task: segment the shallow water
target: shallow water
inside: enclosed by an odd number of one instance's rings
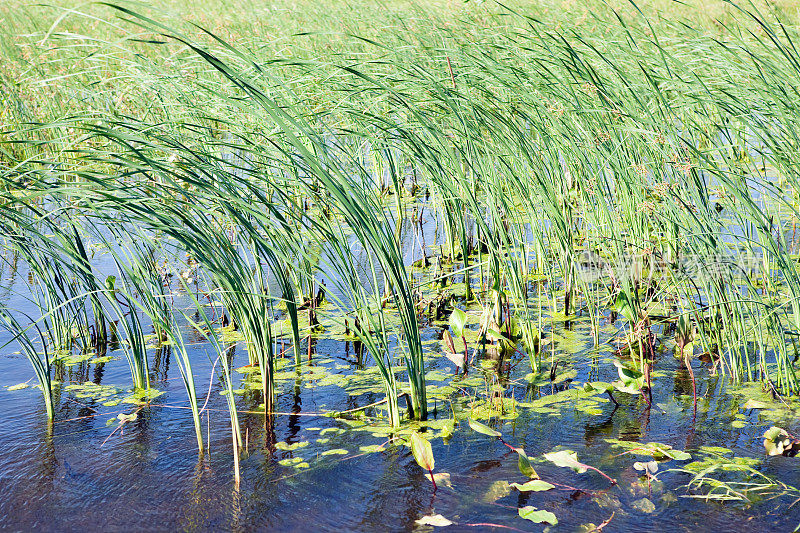
[[[207,452],[199,454],[178,365],[168,351],[150,349],[151,384],[164,393],[147,404],[113,403],[130,395],[130,372],[121,350],[108,352],[114,359],[106,363],[85,361],[59,367],[56,421],[49,430],[40,393],[33,385],[16,391],[7,388],[34,379],[28,361],[9,344],[0,358],[0,493],[0,528],[11,531],[44,530],[162,531],[167,530],[383,531],[430,530],[414,522],[425,515],[440,514],[452,521],[451,531],[506,530],[540,531],[546,527],[518,517],[518,508],[530,505],[553,512],[559,521],[553,531],[574,531],[587,524],[609,523],[604,531],[683,531],[793,529],[800,523],[800,493],[792,491],[758,503],[712,502],[690,497],[705,494],[707,490],[686,488],[692,475],[668,470],[709,457],[713,446],[726,457],[754,458],[754,468],[787,485],[798,484],[797,458],[765,457],[761,434],[774,423],[798,434],[798,409],[742,410],[753,389],[741,394],[697,359],[692,361],[700,400],[693,415],[691,379],[667,346],[660,346],[654,374],[653,405],[649,409],[641,397],[617,392],[618,408],[604,395],[590,397],[580,393],[583,382],[617,380],[611,336],[624,324],[602,319],[601,345],[594,349],[584,317],[568,323],[554,319],[542,375],[532,376],[528,356],[517,353],[498,366],[488,362],[460,377],[440,349],[441,324],[424,324],[422,338],[428,347],[429,425],[437,471],[450,473],[451,488],[442,483],[434,494],[429,478],[402,443],[411,426],[406,425],[393,435],[378,406],[356,411],[384,399],[373,362],[350,340],[324,332],[302,345],[304,364],[296,370],[290,348],[278,369],[279,389],[275,415],[267,419],[258,411],[259,395],[252,390],[236,397],[247,445],[241,460],[241,487],[234,486],[230,424],[218,365],[214,369],[209,345],[200,338],[190,347],[201,404],[209,397],[202,424],[210,437]],[[520,493],[505,484],[526,481],[517,468],[517,454],[493,438],[474,432],[465,421],[470,416],[493,425],[510,445],[524,447],[540,477],[556,486],[551,491]],[[691,461],[660,461],[657,478],[648,483],[632,465],[650,458],[626,453],[614,440],[663,443],[692,454]],[[541,459],[541,455],[563,447],[576,451],[579,459],[619,481],[615,486],[593,471],[579,474]],[[16,311],[38,316],[35,308],[18,294],[24,293],[28,273],[22,268],[11,275],[4,269],[4,297]],[[487,391],[500,384],[509,414],[487,408]],[[421,246],[418,230],[406,227],[402,238],[408,251]],[[429,211],[421,225],[428,246],[433,243],[434,221]],[[114,274],[113,264],[101,255],[94,262],[99,276]],[[242,368],[249,362],[241,344],[235,349],[231,367]],[[116,387],[112,392],[87,394],[85,382]],[[452,437],[442,438],[442,425],[454,416],[458,422]],[[550,357],[563,361],[553,382],[548,378]],[[117,414],[136,412],[137,419],[120,427]],[[721,480],[750,481],[739,474],[716,474]],[[174,304],[188,308],[191,300],[178,293]],[[235,385],[246,389],[245,374],[237,373]],[[555,394],[560,401],[549,405],[542,399]],[[355,411],[333,419],[330,411]],[[6,332],[0,332],[0,347],[10,339]],[[407,264],[421,256],[409,251]],[[473,328],[479,317],[470,313]]]
[[[735,455],[762,460],[757,468],[789,484],[797,479],[797,459],[779,457],[765,459],[760,435],[771,423],[759,420],[758,412],[739,411],[743,398],[728,394],[722,378],[710,376],[700,361],[694,363],[701,400],[695,421],[691,412],[691,382],[668,351],[656,363],[654,405],[650,410],[640,398],[619,393],[620,408],[598,396],[599,414],[580,412],[572,400],[561,403],[556,412],[544,413],[518,405],[518,417],[493,424],[510,444],[524,447],[531,458],[564,445],[576,451],[581,461],[598,468],[619,481],[615,487],[593,472],[581,474],[543,462],[534,465],[542,479],[557,485],[553,491],[524,493],[496,488],[504,482],[524,482],[516,466],[516,454],[494,439],[475,433],[462,420],[451,439],[436,438],[432,441],[437,471],[451,474],[452,489],[442,485],[434,495],[428,477],[415,463],[407,446],[396,446],[365,454],[359,447],[385,443],[388,437],[352,428],[361,422],[336,420],[319,413],[350,409],[378,402],[383,396],[375,390],[351,395],[330,375],[352,376],[358,368],[351,343],[320,339],[313,348],[312,363],[306,362],[296,378],[282,380],[275,416],[266,424],[263,414],[242,414],[241,421],[249,442],[242,460],[242,482],[239,492],[234,489],[229,424],[220,379],[213,378],[209,403],[210,451],[198,457],[191,421],[177,367],[166,355],[153,372],[153,385],[166,393],[141,408],[125,404],[107,407],[95,400],[75,397],[77,392],[63,389],[52,434],[48,434],[39,392],[32,387],[11,392],[5,388],[31,378],[27,361],[19,355],[3,356],[0,398],[5,411],[0,421],[0,521],[4,530],[91,530],[126,531],[262,529],[286,531],[397,531],[414,529],[417,518],[438,512],[457,524],[450,530],[488,530],[495,524],[533,532],[544,527],[517,517],[517,508],[528,504],[554,512],[560,522],[552,530],[571,531],[585,523],[599,524],[613,515],[607,531],[762,531],[770,526],[791,530],[800,522],[800,508],[785,497],[753,505],[708,503],[687,497],[688,474],[660,473],[661,484],[653,480],[650,490],[631,465],[637,459],[610,445],[606,439],[665,443],[701,458],[700,446],[729,447]],[[510,395],[524,404],[562,387],[577,389],[579,381],[616,379],[608,345],[595,353],[601,362],[593,368],[585,352],[570,356],[574,382],[531,388],[523,378],[529,370],[527,358],[512,358],[507,365]],[[124,358],[102,365],[84,363],[65,369],[64,384],[89,380],[128,389],[130,377]],[[432,386],[451,383],[454,367],[442,357],[429,362]],[[212,367],[203,345],[194,346],[199,389],[206,392]],[[117,413],[138,410],[138,419],[115,432]],[[432,421],[451,417],[447,404],[432,399]],[[258,398],[238,397],[239,409],[254,411]],[[275,449],[275,443],[311,443],[292,452]],[[300,469],[278,462],[298,456],[310,466]],[[735,430],[731,424],[738,412],[746,413],[747,426]],[[246,365],[246,353],[238,349],[233,366]],[[467,387],[451,396],[455,399],[482,389]],[[464,417],[466,402],[455,401],[457,416]],[[661,471],[679,466],[679,460],[661,463]],[[645,513],[642,498],[649,497],[655,508]],[[346,450],[340,455],[321,455],[330,450]],[[435,329],[427,328],[424,338],[435,337]],[[578,325],[572,337],[585,338]],[[295,373],[288,365],[281,377]]]

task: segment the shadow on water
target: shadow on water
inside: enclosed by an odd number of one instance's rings
[[[273,416],[264,417],[260,389],[247,377],[247,352],[235,343],[227,352],[234,370],[244,445],[241,458],[242,482],[238,491],[233,484],[230,427],[221,378],[207,352],[207,338],[195,329],[187,328],[201,406],[209,398],[201,420],[208,447],[199,456],[176,355],[169,345],[150,350],[150,381],[162,393],[145,406],[130,400],[130,373],[119,344],[109,346],[108,359],[61,362],[55,367],[57,417],[51,430],[47,429],[38,391],[32,387],[11,391],[7,387],[30,379],[30,368],[24,357],[10,356],[5,360],[0,398],[5,408],[0,426],[0,530],[164,530],[389,531],[412,530],[420,516],[438,513],[460,524],[497,524],[526,531],[540,527],[518,517],[517,508],[528,504],[557,514],[558,530],[571,531],[584,524],[601,524],[614,514],[607,531],[761,530],[778,527],[791,531],[799,520],[790,513],[776,514],[771,504],[721,504],[683,497],[698,494],[686,488],[690,475],[668,472],[649,487],[632,465],[642,458],[628,454],[614,442],[659,442],[704,457],[701,446],[725,446],[733,456],[757,459],[776,478],[791,485],[799,470],[793,462],[764,458],[761,435],[771,422],[740,408],[745,401],[728,393],[726,380],[712,373],[713,364],[692,360],[699,401],[694,415],[692,374],[667,348],[658,346],[651,407],[640,396],[617,393],[614,402],[607,396],[546,403],[581,389],[583,382],[617,380],[614,349],[603,338],[598,349],[585,346],[586,317],[576,317],[559,325],[556,333],[584,348],[560,351],[541,376],[533,376],[525,353],[487,355],[481,365],[458,377],[452,364],[433,349],[426,365],[431,393],[431,432],[454,415],[460,421],[451,437],[432,439],[437,472],[449,473],[452,487],[442,486],[433,494],[429,478],[403,445],[386,445],[394,436],[380,416],[383,392],[363,343],[350,337],[308,336],[301,341],[302,367],[293,367],[294,356],[285,339],[278,340],[279,361],[276,377],[280,391]],[[562,446],[576,451],[581,461],[602,469],[620,482],[611,488],[598,474],[580,474],[542,462],[533,463],[540,476],[558,488],[544,493],[519,493],[506,484],[524,481],[518,469],[516,453],[469,428],[463,420],[471,414],[480,420],[499,415],[503,438],[535,458]],[[411,251],[420,241],[442,239],[431,217],[423,224],[407,227],[402,237]],[[427,342],[441,342],[441,330],[433,318],[422,336]],[[616,331],[613,317],[602,317],[607,336]],[[136,413],[136,420],[120,425],[118,414]],[[781,420],[784,427],[797,429],[797,420]],[[680,467],[679,463],[663,463],[661,470]],[[501,404],[502,411],[480,411]],[[410,251],[409,264],[421,256]],[[13,268],[10,277],[25,279]]]

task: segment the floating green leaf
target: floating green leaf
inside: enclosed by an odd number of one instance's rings
[[[470,418],[468,421],[469,426],[475,431],[482,434],[489,436],[496,437],[500,437],[501,433],[485,425]]]
[[[555,515],[551,512],[544,510],[539,510],[532,506],[527,506],[519,508],[518,512],[520,517],[536,523],[547,523],[553,525],[557,525],[558,521]]]
[[[596,381],[598,382],[586,382],[583,388],[585,392],[592,392],[596,391],[605,392],[613,392],[615,388],[613,384],[606,382]]]
[[[367,446],[363,446],[359,447],[359,451],[363,453],[374,453],[379,452],[384,450],[384,447],[381,445],[365,445]]]
[[[275,448],[280,450],[287,451],[295,450],[301,448],[305,447],[309,445],[309,441],[302,441],[292,444],[282,441],[275,444]]]
[[[570,468],[578,473],[583,473],[588,470],[587,466],[579,462],[577,456],[576,452],[569,450],[563,450],[544,454],[545,458],[557,466],[561,467]]]
[[[554,485],[539,479],[535,479],[522,484],[512,483],[508,486],[515,488],[521,492],[533,492],[546,491],[554,488]]]
[[[122,423],[126,423],[135,421],[138,417],[137,412],[136,414],[135,412],[130,414],[120,413],[117,415],[117,419]]]
[[[323,452],[319,455],[325,456],[334,455],[346,455],[349,453],[348,450],[344,449],[331,449]]]

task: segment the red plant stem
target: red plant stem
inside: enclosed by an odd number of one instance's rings
[[[569,490],[584,493],[592,497],[594,497],[596,493],[585,489],[581,489],[576,487],[564,484],[548,481],[551,484],[564,490]]]
[[[609,518],[602,523],[596,527],[594,531],[598,532],[600,531],[608,525],[614,517],[615,513],[615,511],[614,511]]]
[[[450,72],[453,90],[454,89],[456,88],[456,83],[452,66],[449,56],[446,56],[447,61],[449,70]]]
[[[640,390],[640,393],[647,404],[648,407],[650,407],[650,401],[647,394],[645,394],[644,390]]]
[[[432,470],[429,470],[430,477],[433,485],[434,494],[437,490],[437,486]]]
[[[509,444],[500,436],[497,436],[498,440],[504,445],[513,451],[519,453],[519,449]]]
[[[460,524],[464,526],[475,527],[490,527],[501,528],[524,533],[524,530],[522,530],[509,526],[491,523],[469,523],[465,524]]]

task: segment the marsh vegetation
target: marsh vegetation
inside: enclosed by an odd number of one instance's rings
[[[800,331],[800,58],[793,4],[563,3],[442,3],[423,8],[405,3],[212,3],[201,12],[188,0],[154,6],[131,2],[28,6],[14,0],[0,14],[0,228],[0,302],[4,416],[0,420],[0,524],[16,528],[202,529],[395,530],[440,528],[593,531],[800,528],[800,491],[797,487]]]

